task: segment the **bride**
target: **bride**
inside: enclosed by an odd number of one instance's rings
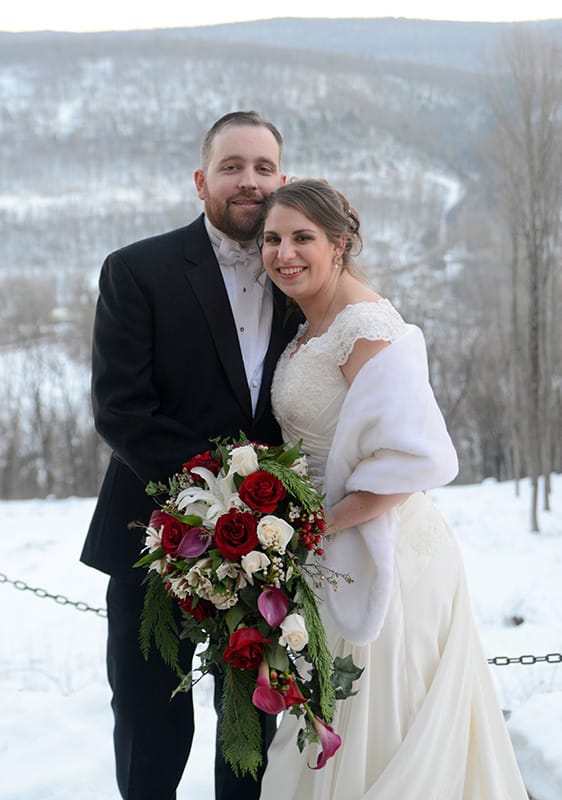
[[[273,193],[266,203],[262,255],[266,271],[274,283],[303,310],[306,320],[279,360],[272,388],[272,402],[286,442],[302,439],[312,473],[325,493],[330,525],[326,548],[327,565],[354,578],[353,584],[326,590],[323,607],[325,626],[333,656],[352,654],[354,663],[364,668],[355,696],[338,705],[333,725],[342,739],[342,746],[321,770],[312,770],[317,754],[306,750],[300,755],[295,742],[299,720],[286,713],[269,751],[269,761],[262,785],[261,800],[522,800],[527,797],[471,614],[463,566],[455,538],[423,490],[450,482],[457,473],[456,455],[429,383],[424,338],[418,327],[405,323],[392,305],[365,285],[354,273],[351,257],[361,246],[358,216],[342,195],[320,179],[291,182]]]

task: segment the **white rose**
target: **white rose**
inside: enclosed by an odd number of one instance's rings
[[[258,539],[264,547],[272,549],[281,554],[283,554],[294,533],[293,527],[283,519],[270,515],[265,515],[259,522],[257,528],[257,533]]]
[[[307,644],[309,639],[304,620],[300,614],[295,613],[289,615],[279,624],[282,631],[282,635],[279,639],[279,644],[290,647],[293,651],[298,652]]]
[[[259,468],[257,455],[253,446],[249,445],[245,445],[236,448],[232,451],[229,466],[228,475],[235,473],[244,477],[256,472]]]
[[[270,563],[270,560],[265,553],[257,551],[252,551],[241,558],[241,565],[249,581],[253,586],[253,573],[264,570]]]

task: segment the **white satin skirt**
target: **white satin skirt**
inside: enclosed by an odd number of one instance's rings
[[[268,765],[262,785],[261,800],[528,800],[486,660],[474,625],[460,551],[447,524],[430,501],[419,492],[402,505],[395,561],[395,578],[390,606],[380,637],[368,646],[353,646],[337,635],[328,618],[325,622],[332,655],[352,654],[355,664],[364,668],[356,695],[338,704],[333,726],[342,738],[342,746],[322,770],[313,771],[306,763],[316,764],[318,750],[315,744],[300,754],[295,739],[301,721],[286,712],[270,749]]]

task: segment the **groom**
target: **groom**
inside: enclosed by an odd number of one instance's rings
[[[148,480],[164,481],[194,455],[208,449],[210,437],[236,436],[243,430],[251,440],[278,443],[281,435],[271,412],[269,390],[276,360],[295,330],[296,320],[284,325],[285,300],[264,276],[255,239],[260,225],[264,199],[285,181],[280,169],[282,138],[275,126],[252,111],[227,114],[216,122],[202,139],[200,168],[194,174],[198,196],[204,203],[204,214],[185,227],[127,246],[109,255],[102,266],[93,338],[92,390],[95,427],[113,451],[80,560],[109,574],[107,664],[115,720],[114,737],[118,786],[125,800],[173,800],[190,752],[194,729],[192,692],[169,698],[178,681],[154,650],[145,663],[137,638],[144,593],[141,583],[144,571],[132,568],[141,551],[141,533],[127,528],[133,519],[147,522],[156,505],[143,491]],[[249,777],[237,779],[222,758],[218,734],[214,786],[217,800],[257,800],[261,783]],[[190,671],[194,646],[186,639],[181,644],[182,669]],[[272,716],[264,721],[264,751],[274,731]],[[221,687],[215,682],[215,708],[220,700]]]

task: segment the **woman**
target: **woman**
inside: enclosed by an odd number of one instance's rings
[[[527,798],[472,618],[460,553],[449,529],[423,491],[451,481],[457,473],[457,458],[428,380],[426,350],[420,329],[404,322],[391,304],[364,284],[352,271],[352,254],[360,248],[359,219],[344,197],[322,180],[293,181],[272,194],[266,204],[262,255],[267,274],[304,312],[306,320],[278,362],[272,389],[273,407],[287,441],[302,439],[314,475],[325,492],[330,526],[326,546],[327,565],[353,576],[355,583],[326,591],[323,607],[328,639],[334,656],[352,654],[354,663],[365,668],[355,696],[338,705],[333,726],[343,739],[341,747],[321,771],[308,768],[316,759],[312,752],[299,753],[295,741],[299,720],[286,713],[271,747],[261,800],[451,800],[520,800]]]

